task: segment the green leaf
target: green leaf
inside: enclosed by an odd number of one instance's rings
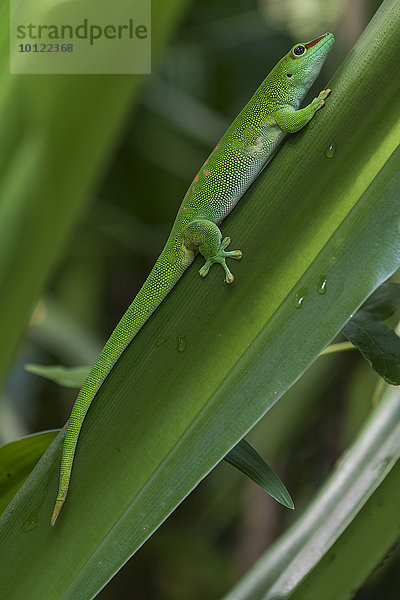
[[[287,489],[273,470],[251,446],[245,440],[241,440],[227,455],[224,460],[235,467],[262,488],[275,499],[288,508],[294,509],[294,504]],[[91,367],[77,367],[71,368],[59,366],[47,366],[30,364],[26,364],[25,369],[29,372],[43,377],[65,387],[80,388],[83,384]]]
[[[385,282],[370,296],[357,312],[363,311],[368,313],[370,317],[376,320],[382,321],[390,318],[396,311],[400,310],[400,284],[393,282]]]
[[[225,456],[225,460],[236,468],[252,480],[276,500],[287,508],[294,509],[294,503],[286,487],[273,470],[247,441],[243,439]]]
[[[293,501],[288,491],[283,483],[272,469],[246,440],[242,439],[224,458],[225,461],[232,465],[257,484],[276,500],[287,508],[294,509]],[[82,386],[88,374],[90,367],[79,367],[71,368],[59,366],[47,366],[30,364],[26,364],[25,369],[29,372],[40,376],[50,380],[64,387],[79,388]]]
[[[84,423],[77,450],[68,498],[54,529],[49,527],[57,486],[63,432],[54,441],[0,519],[0,564],[0,590],[14,600],[54,597],[63,600],[93,598],[215,465],[234,447],[313,362],[363,302],[400,264],[399,205],[400,166],[398,82],[392,71],[400,53],[400,5],[390,0],[385,2],[328,86],[334,91],[313,125],[290,137],[221,228],[245,254],[243,260],[235,266],[235,284],[224,286],[220,270],[212,270],[205,281],[197,275],[201,262],[197,260],[122,355],[100,389]],[[335,140],[335,157],[327,158],[324,151]],[[28,522],[29,533],[22,528]],[[19,574],[23,563],[24,577]]]
[[[370,363],[372,368],[388,383],[394,385],[400,385],[400,339],[394,331],[382,323],[369,318],[367,313],[361,313],[356,315],[347,323],[343,329],[344,336],[358,348],[361,353]]]
[[[49,366],[33,364],[26,364],[25,367],[26,371],[52,381],[63,387],[74,388],[80,388],[83,384],[91,368],[86,366],[78,367]]]
[[[391,385],[400,385],[400,339],[395,332],[380,321],[391,317],[400,307],[400,284],[388,282],[378,288],[354,315],[344,327],[342,331],[348,340],[358,348],[361,353],[370,363],[373,369]]]
[[[273,470],[252,447],[243,438],[224,458],[225,461],[232,465],[257,484],[276,500],[287,508],[294,509],[293,501],[286,487]],[[41,376],[65,387],[80,388],[83,384],[91,367],[79,367],[71,368],[59,366],[45,366],[41,365],[27,364],[24,368],[29,372]]]
[[[294,509],[293,501],[285,486],[273,470],[250,445],[246,440],[241,440],[224,458],[224,460],[235,467],[248,477],[279,502],[288,508]],[[50,366],[27,364],[24,368],[29,372],[54,382],[61,386],[75,388],[81,388],[89,372],[90,367],[72,367]]]
[[[348,600],[398,539],[400,523],[398,504],[400,489],[400,389],[387,388],[379,404],[370,416],[361,433],[339,462],[336,468],[307,509],[287,532],[261,558],[238,584],[225,596],[224,600],[312,600]]]
[[[4,445],[0,447],[0,513],[4,510],[50,444],[59,432],[58,429],[30,435]]]

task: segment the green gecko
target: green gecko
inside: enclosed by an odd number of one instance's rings
[[[305,126],[322,106],[331,90],[323,90],[308,106],[299,109],[301,102],[318,75],[334,41],[333,34],[327,33],[309,42],[296,44],[277,64],[268,75],[247,104],[235,119],[195,176],[184,198],[165,246],[146,280],[114,330],[93,366],[77,397],[67,427],[62,454],[58,494],[51,522],[53,526],[67,496],[76,446],[85,416],[102,383],[128,345],[172,289],[200,251],[206,261],[200,270],[200,276],[205,277],[214,263],[220,264],[225,272],[225,282],[232,283],[234,278],[226,263],[227,258],[239,259],[243,256],[240,250],[227,251],[230,241],[229,237],[223,238],[218,225],[229,214],[269,160],[287,133],[296,132]]]

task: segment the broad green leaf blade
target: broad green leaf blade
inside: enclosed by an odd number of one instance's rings
[[[236,586],[225,596],[223,600],[272,600],[278,599],[305,600],[344,600],[353,597],[351,590],[356,590],[397,539],[399,522],[398,502],[400,487],[400,389],[387,388],[381,402],[371,415],[361,433],[306,511],[281,539],[275,543]]]
[[[348,340],[357,347],[366,360],[370,362],[372,368],[388,383],[394,385],[400,385],[400,339],[394,331],[379,321],[372,320],[365,311],[360,311],[345,325],[342,331]]]
[[[391,317],[400,307],[400,284],[388,282],[379,287],[349,321],[344,327],[342,331],[349,341],[360,350],[361,354],[369,361],[373,369],[391,385],[400,385],[400,339],[395,332],[380,321]]]
[[[283,483],[272,469],[246,440],[241,440],[227,455],[224,460],[236,468],[262,488],[277,501],[288,508],[294,509],[293,501],[288,491]],[[82,386],[88,374],[90,367],[77,367],[71,368],[59,366],[49,366],[30,364],[26,364],[25,369],[29,372],[35,374],[50,380],[64,387],[79,388]]]
[[[57,435],[59,431],[59,429],[30,435],[7,444],[0,447],[0,512],[3,512],[6,507],[14,496],[45,451]]]
[[[88,375],[90,368],[85,366],[79,367],[50,366],[34,364],[26,364],[25,367],[26,371],[50,380],[64,387],[75,388],[80,388]]]
[[[243,439],[226,455],[225,460],[232,465],[252,480],[276,500],[287,508],[294,509],[294,503],[286,487],[273,470],[247,441]]]
[[[392,69],[400,52],[400,8],[397,2],[386,1],[329,86],[335,91],[312,127],[290,138],[229,218],[223,224],[223,233],[230,236],[244,252],[244,260],[236,266],[234,286],[224,286],[217,268],[204,280],[198,276],[199,261],[190,269],[124,353],[104,383],[86,419],[79,441],[70,493],[55,528],[48,525],[56,493],[62,434],[55,440],[0,519],[0,536],[7,541],[0,549],[0,588],[13,599],[55,597],[63,600],[93,597],[214,466],[231,450],[325,348],[359,306],[400,264],[398,187],[400,183],[399,118],[398,85]],[[325,149],[335,139],[337,149],[333,160],[325,157]],[[36,525],[28,533],[20,529],[27,519]],[[23,579],[15,590],[21,563],[25,565]],[[186,339],[186,350],[180,351],[182,338]],[[321,280],[328,282],[321,294]],[[305,298],[299,309],[299,293]]]

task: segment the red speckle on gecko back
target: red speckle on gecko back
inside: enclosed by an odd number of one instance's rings
[[[217,144],[214,149],[215,150],[219,150],[221,146],[218,144]]]
[[[203,171],[204,175],[208,176],[212,173],[208,170],[204,169]]]
[[[196,182],[198,181],[199,177],[199,176],[197,173],[193,181]]]

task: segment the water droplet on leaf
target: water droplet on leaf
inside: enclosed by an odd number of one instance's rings
[[[39,522],[37,515],[33,516],[34,515],[29,515],[24,521],[22,525],[21,526],[21,530],[24,531],[30,531],[36,528]]]
[[[178,352],[184,352],[186,348],[187,344],[187,341],[185,337],[183,336],[177,336],[177,348]]]
[[[327,280],[325,276],[322,276],[318,284],[317,290],[320,295],[325,294],[327,289]]]
[[[161,336],[155,341],[154,345],[156,348],[159,347],[167,341],[167,338],[165,336]]]
[[[332,144],[329,144],[325,151],[325,156],[328,158],[333,158],[334,154],[335,154],[336,146],[334,142],[330,143]]]
[[[296,308],[300,308],[303,304],[304,299],[307,295],[308,293],[308,289],[305,287],[303,287],[299,289],[295,296],[295,303],[294,303]]]

